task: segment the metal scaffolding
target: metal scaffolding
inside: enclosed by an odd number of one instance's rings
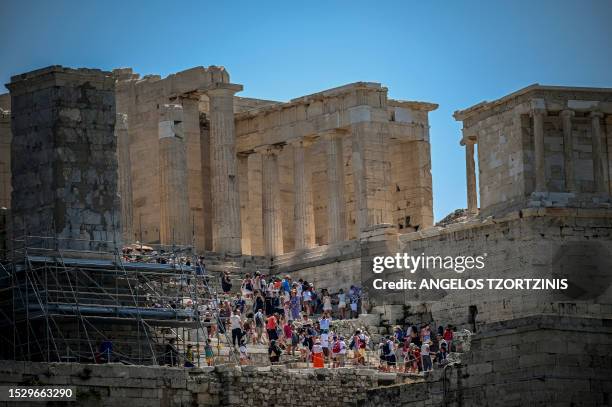
[[[209,326],[219,324],[218,300],[216,291],[212,289],[206,271],[200,264],[192,247],[132,245],[124,249],[108,244],[113,249],[107,252],[59,249],[70,246],[56,237],[24,236],[11,239],[9,253],[0,264],[0,356],[6,359],[30,361],[51,361],[102,363],[111,361],[129,364],[160,364],[181,365],[187,363],[199,365]]]

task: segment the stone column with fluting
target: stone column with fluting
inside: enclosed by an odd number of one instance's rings
[[[292,143],[293,147],[294,169],[294,179],[295,197],[294,204],[295,250],[301,250],[313,247],[315,242],[315,228],[314,213],[312,195],[312,176],[311,172],[308,152],[306,151],[312,142],[310,139],[301,139]]]
[[[606,192],[605,182],[604,178],[603,159],[602,139],[601,130],[601,120],[603,117],[603,113],[595,111],[590,113],[591,122],[592,144],[592,157],[593,165],[594,187],[596,193],[602,193]]]
[[[234,94],[242,89],[241,85],[222,83],[215,83],[208,88],[206,92],[209,98],[211,171],[211,185],[213,221],[212,220],[213,250],[217,252],[237,254],[241,254],[241,226],[239,192],[239,185],[237,177],[237,162],[235,148],[235,132],[233,102]]]
[[[342,134],[334,131],[326,134],[327,144],[327,168],[328,190],[328,244],[346,240],[346,215],[344,193],[343,149]]]
[[[282,217],[280,190],[280,184],[278,162],[278,158],[281,148],[274,146],[266,146],[255,150],[262,155],[262,206],[263,228],[264,250],[265,255],[271,257],[283,254],[283,240]]]
[[[356,235],[359,236],[362,231],[368,226],[368,219],[367,190],[365,170],[364,143],[365,135],[362,126],[353,126],[351,134],[351,161],[353,177],[354,191],[355,211]]]
[[[121,216],[122,238],[123,242],[127,244],[134,240],[133,229],[133,212],[131,172],[130,143],[128,129],[128,119],[127,114],[117,113],[115,125],[115,134],[117,141],[118,175],[118,192],[120,197],[121,207]]]
[[[572,110],[564,110],[560,112],[562,124],[563,137],[564,155],[564,167],[565,189],[568,192],[576,192],[575,183],[574,172],[573,149],[572,122],[572,118],[576,113]]]
[[[467,196],[467,202],[468,212],[475,215],[478,211],[477,197],[476,178],[475,166],[474,153],[474,148],[475,142],[472,140],[465,140],[466,162],[466,174]]]
[[[159,108],[161,115],[158,128],[159,139],[160,203],[160,243],[166,245],[191,245],[193,240],[188,198],[187,183],[188,173],[187,168],[186,149],[182,125],[183,119],[183,111],[181,105],[165,105]]]
[[[249,203],[250,199],[249,192],[249,175],[248,154],[238,153],[238,175],[240,195],[241,223],[241,249],[243,254],[252,254],[249,212]]]
[[[544,138],[544,131],[543,124],[546,111],[544,101],[540,99],[531,100],[532,108],[534,143],[534,159],[535,181],[535,192],[546,192],[545,161]]]

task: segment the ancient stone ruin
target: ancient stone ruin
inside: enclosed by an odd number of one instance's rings
[[[126,67],[109,72],[55,66],[12,77],[8,95],[0,95],[0,256],[6,276],[0,279],[3,327],[16,335],[2,335],[1,358],[13,360],[0,368],[1,383],[71,383],[81,389],[84,404],[101,405],[146,399],[147,405],[286,405],[317,389],[317,382],[330,382],[329,405],[397,405],[408,406],[461,405],[608,405],[612,396],[612,273],[612,90],[532,85],[492,102],[483,102],[453,115],[464,127],[459,142],[466,150],[467,209],[434,226],[428,113],[438,107],[433,103],[390,99],[380,83],[358,82],[281,102],[240,97],[243,86],[232,82],[224,67],[197,67],[162,78],[153,74],[142,77]],[[248,272],[302,278],[333,293],[352,285],[364,287],[358,323],[380,336],[407,322],[442,322],[470,332],[471,342],[451,365],[419,379],[361,369],[302,370],[289,366],[197,368],[191,371],[161,366],[168,337],[199,347],[210,321],[200,321],[197,305],[216,296],[219,277],[225,270],[238,280]],[[568,279],[568,289],[521,289],[515,286],[471,291],[445,287],[429,290],[375,289],[375,280],[421,282],[434,277],[460,279]],[[483,256],[484,268],[465,272],[434,266],[413,273],[401,267],[388,267],[383,274],[373,273],[374,258],[398,253],[448,257]],[[98,360],[92,347],[112,336],[125,362],[152,367],[88,366]],[[175,290],[188,308],[152,306]],[[148,252],[164,253],[164,263],[146,262]],[[182,283],[192,278],[199,281],[188,294]],[[206,264],[207,278],[199,276],[198,261]],[[224,353],[224,362],[232,363],[231,353]],[[134,256],[137,261],[124,263],[125,256]]]

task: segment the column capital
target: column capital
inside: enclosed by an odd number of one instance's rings
[[[307,135],[307,136],[296,138],[291,139],[287,141],[287,145],[288,144],[294,147],[308,147],[315,143],[319,138],[319,136],[317,135]]]
[[[532,115],[542,114],[546,114],[547,112],[545,100],[540,98],[535,98],[530,100],[530,111]]]
[[[283,149],[283,145],[279,144],[272,144],[268,145],[264,145],[256,147],[252,150],[256,153],[263,155],[278,155]]]
[[[592,111],[589,113],[589,117],[593,119],[600,119],[604,117],[604,113],[600,111]]]
[[[570,118],[575,116],[575,111],[571,109],[565,109],[561,111],[560,110],[559,116],[564,117],[570,117]]]
[[[349,133],[345,130],[339,128],[335,128],[333,129],[326,130],[324,131],[319,133],[318,136],[326,140],[329,140],[334,139],[339,137],[343,137]]]
[[[237,84],[218,82],[216,82],[209,85],[204,91],[208,96],[224,96],[229,95],[233,96],[234,94],[243,90],[243,85]]]

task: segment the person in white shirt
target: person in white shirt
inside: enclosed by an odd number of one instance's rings
[[[344,289],[340,289],[338,295],[338,307],[340,315],[340,319],[345,319],[346,317],[346,295],[343,290]]]
[[[239,345],[242,338],[242,322],[240,312],[237,308],[231,315],[229,319],[232,336],[232,343],[235,349],[237,344]]]

